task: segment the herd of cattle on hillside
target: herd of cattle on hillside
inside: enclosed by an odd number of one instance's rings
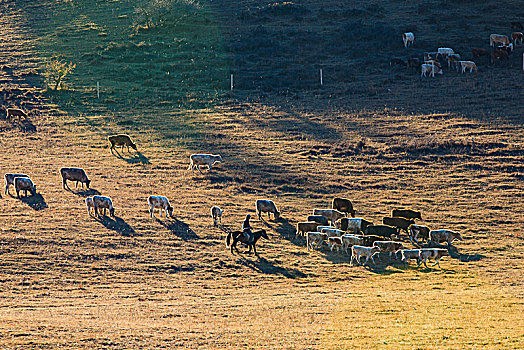
[[[454,240],[463,240],[459,232],[445,229],[433,230],[424,225],[416,224],[415,220],[422,220],[422,213],[409,209],[393,209],[391,217],[383,217],[381,225],[376,225],[366,219],[355,217],[356,212],[351,201],[343,198],[334,198],[330,209],[314,209],[305,221],[296,223],[296,237],[301,236],[305,237],[307,249],[320,249],[323,244],[327,244],[328,249],[347,252],[350,248],[351,258],[349,262],[361,264],[361,258],[365,256],[364,266],[370,258],[375,265],[375,258],[381,253],[389,253],[389,261],[400,252],[402,261],[406,265],[410,259],[417,259],[417,268],[422,263],[427,267],[427,259],[436,260],[433,266],[438,265],[441,258],[449,255],[448,250]],[[242,230],[230,231],[226,238],[226,244],[233,253],[238,242],[245,244],[257,254],[255,245],[260,237],[269,239],[265,230],[253,230],[250,224],[250,215],[248,214],[242,225]],[[36,186],[27,174],[5,173],[5,194],[9,194],[9,187],[14,186],[18,199],[21,192],[26,196],[36,194]],[[115,210],[112,199],[107,196],[96,195],[85,199],[88,214],[98,217],[105,216],[107,212],[115,218]],[[66,181],[73,181],[89,189],[91,181],[84,170],[80,168],[60,168],[63,189],[70,189]],[[223,162],[221,155],[203,154],[192,154],[188,170],[203,172],[199,166],[206,166],[209,171],[215,163]],[[154,209],[160,209],[160,216],[173,217],[173,208],[166,196],[150,195],[148,199],[150,217],[154,217]],[[267,213],[269,220],[271,213],[277,221],[281,214],[273,200],[260,199],[255,202],[258,218],[262,221],[262,214]],[[109,137],[111,153],[118,146],[135,149],[137,148],[128,135],[115,135]],[[211,214],[215,227],[222,223],[223,210],[217,206],[212,206]],[[405,249],[404,243],[400,242],[402,230],[417,249]],[[448,249],[434,248],[446,241]],[[392,240],[394,235],[398,240]]]
[[[490,48],[471,48],[472,60],[463,60],[460,54],[448,47],[442,47],[433,52],[425,52],[422,63],[420,58],[416,57],[410,57],[406,59],[395,57],[390,60],[390,66],[396,65],[405,66],[411,69],[421,69],[421,77],[429,76],[433,77],[437,74],[443,74],[443,66],[447,65],[448,69],[455,69],[463,73],[469,69],[469,72],[478,71],[477,65],[473,60],[484,56],[488,57],[490,65],[498,61],[508,61],[517,44],[523,44],[524,38],[522,31],[514,31],[510,36],[499,34],[491,34],[489,40]],[[402,33],[402,38],[405,48],[412,46],[415,41],[415,35],[411,32]],[[511,22],[512,29],[517,30],[523,30],[524,26],[519,22]]]

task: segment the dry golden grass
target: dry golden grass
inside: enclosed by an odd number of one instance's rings
[[[2,193],[0,207],[0,347],[7,349],[40,348],[99,348],[118,349],[187,347],[192,348],[275,348],[296,349],[319,348],[461,348],[519,349],[524,347],[523,306],[523,188],[524,133],[521,126],[496,119],[490,123],[448,114],[417,115],[388,109],[352,112],[348,106],[307,108],[301,106],[325,106],[323,98],[309,97],[298,106],[275,97],[272,104],[231,102],[215,109],[171,112],[165,109],[137,115],[63,115],[51,106],[37,105],[42,114],[35,118],[37,133],[25,133],[3,121],[0,139],[2,172],[27,172],[37,185],[40,197],[23,201]],[[350,267],[348,256],[322,251],[307,252],[302,239],[295,239],[293,226],[315,207],[327,207],[335,194],[352,198],[359,215],[378,222],[396,206],[409,206],[423,211],[423,223],[433,228],[459,229],[466,239],[451,250],[452,257],[441,260],[441,268],[419,269],[381,262],[376,268]],[[273,198],[283,213],[282,221],[252,221],[255,227],[266,227],[271,239],[259,242],[260,259],[248,254],[232,255],[224,246],[225,232],[212,226],[209,208],[215,204],[223,207],[225,227],[238,228],[246,213],[254,213],[255,198]],[[114,198],[117,220],[88,217],[83,201],[87,193],[62,190],[59,169],[64,166],[84,167],[92,180],[92,189]],[[189,153],[205,151],[222,154],[225,161],[205,176],[187,171]],[[167,195],[175,208],[175,220],[149,218],[146,199],[149,194]],[[108,134],[129,132],[138,145],[139,154],[111,155],[107,146]],[[362,140],[366,145],[360,150],[355,146]]]

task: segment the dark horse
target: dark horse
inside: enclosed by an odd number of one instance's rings
[[[257,241],[258,241],[260,237],[264,237],[265,239],[269,239],[264,229],[260,229],[262,230],[252,231],[253,239],[249,242],[243,231],[235,231],[229,232],[226,238],[226,247],[230,247],[231,253],[233,253],[233,247],[239,253],[238,249],[236,246],[238,242],[246,244],[249,248],[248,252],[250,252],[253,247],[254,255],[258,256],[255,245]],[[232,238],[232,243],[231,241]]]

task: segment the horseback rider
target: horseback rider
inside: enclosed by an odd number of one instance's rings
[[[254,239],[252,228],[249,221],[251,217],[251,215],[249,214],[247,214],[242,226],[242,231],[247,243],[253,243]]]

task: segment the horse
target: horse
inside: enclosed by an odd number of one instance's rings
[[[233,253],[233,247],[238,253],[239,251],[236,245],[239,242],[246,244],[249,248],[248,252],[250,252],[253,247],[254,255],[258,256],[255,245],[259,238],[262,237],[269,240],[269,238],[264,229],[260,229],[252,232],[253,238],[251,242],[249,242],[245,235],[243,231],[235,231],[229,232],[226,238],[226,247],[230,247],[231,253]]]

